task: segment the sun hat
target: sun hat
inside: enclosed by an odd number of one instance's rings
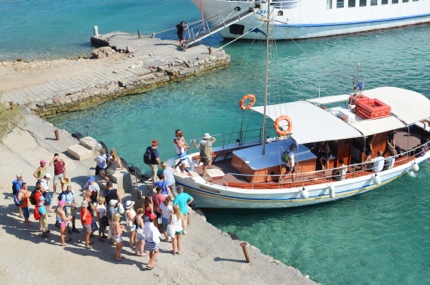
[[[153,213],[152,212],[149,216],[149,220],[152,221],[156,219],[158,217]]]
[[[62,178],[62,180],[61,180],[63,184],[69,184],[70,183],[70,179],[65,177],[66,178]]]
[[[66,204],[65,200],[62,200],[58,202],[58,206],[61,207],[65,205]]]
[[[52,176],[48,173],[46,173],[44,177],[48,179],[52,178],[50,177]]]
[[[112,206],[116,205],[118,202],[118,200],[112,199],[114,200],[110,200],[109,205]]]
[[[81,206],[81,207],[86,208],[87,208],[89,204],[87,200],[83,200]]]
[[[209,133],[204,133],[203,137],[201,138],[206,139],[210,139],[211,137]]]
[[[126,209],[130,209],[135,203],[136,202],[130,200],[125,203],[125,207]]]
[[[42,166],[46,165],[46,161],[44,160],[40,160],[40,165]]]

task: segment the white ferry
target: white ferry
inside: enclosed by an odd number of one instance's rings
[[[203,22],[209,22],[212,29],[220,30],[221,36],[225,38],[265,39],[266,31],[263,27],[264,19],[268,18],[266,12],[270,9],[270,14],[272,30],[270,32],[272,38],[277,40],[290,39],[299,39],[330,36],[406,26],[430,22],[430,0],[277,0],[270,3],[270,8],[266,1],[246,0],[237,1],[231,0],[192,0],[195,6],[201,10]]]

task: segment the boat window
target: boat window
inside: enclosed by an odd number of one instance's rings
[[[344,1],[342,0],[337,0],[337,8],[344,8]]]
[[[355,7],[356,5],[356,0],[348,0],[348,7]]]
[[[404,0],[401,2],[405,3],[409,2],[409,0]]]
[[[332,9],[332,0],[327,0],[327,9]]]
[[[376,6],[378,1],[376,0],[371,0],[370,5],[372,6]]]
[[[367,0],[360,0],[359,3],[360,8],[361,7],[365,7],[366,5]]]
[[[392,4],[398,4],[398,0],[392,0]]]
[[[388,0],[382,0],[381,4],[384,5],[388,4]]]
[[[283,11],[278,11],[278,16],[283,16]]]

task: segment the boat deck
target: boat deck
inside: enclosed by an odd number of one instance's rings
[[[284,175],[281,179],[274,179],[270,177],[267,182],[251,182],[247,180],[245,176],[239,173],[235,168],[231,166],[231,158],[224,157],[224,159],[214,162],[209,169],[215,169],[221,171],[226,174],[224,176],[206,177],[207,180],[215,184],[248,189],[272,189],[290,187],[298,187],[323,183],[334,181],[333,173],[334,169],[323,170],[307,173],[300,173]],[[423,134],[417,130],[413,130],[410,134],[406,128],[402,130],[397,130],[395,136],[395,141],[400,150],[403,155],[399,155],[396,159],[394,166],[398,166],[414,160],[416,154],[414,149],[421,144],[422,138],[429,138],[430,134]],[[367,175],[372,172],[372,167],[363,163],[358,165],[348,166],[348,171],[345,179]],[[202,167],[200,166],[194,169],[200,175],[202,175]],[[282,173],[285,173],[285,166],[279,165],[284,168]]]

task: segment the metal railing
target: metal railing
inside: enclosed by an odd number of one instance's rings
[[[233,175],[241,181],[229,182],[225,182],[223,185],[248,189],[261,189],[274,188],[272,189],[283,188],[296,187],[333,182],[340,176],[340,173],[333,174],[341,169],[339,167],[315,171],[295,173],[293,174],[278,174],[268,175],[232,173],[226,173],[226,175]],[[415,159],[424,155],[429,149],[430,142],[427,142],[408,151],[392,156],[395,160],[393,168],[411,162]],[[348,170],[344,180],[367,175],[374,173],[372,160],[367,162],[345,165]],[[384,160],[384,168],[381,172],[392,168],[386,165],[388,157]],[[280,178],[288,178],[293,180],[291,181],[284,181]],[[249,182],[255,180],[260,182]]]

